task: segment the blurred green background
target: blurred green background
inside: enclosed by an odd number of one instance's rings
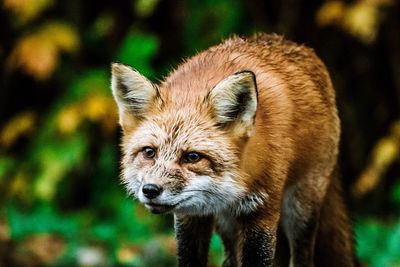
[[[400,266],[400,6],[397,0],[320,0],[314,1],[212,0],[194,1],[162,0],[111,1],[1,0],[0,5],[0,266],[175,266],[175,248],[172,217],[152,215],[127,196],[119,181],[119,131],[115,106],[110,93],[110,62],[117,61],[131,65],[153,80],[160,80],[185,57],[193,54],[233,34],[248,35],[259,31],[280,33],[290,39],[312,47],[328,66],[336,89],[343,130],[340,161],[343,184],[354,225],[357,256],[364,266]],[[220,266],[222,258],[221,240],[213,236],[210,254],[210,266]]]

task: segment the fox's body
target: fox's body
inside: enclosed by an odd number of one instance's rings
[[[177,233],[179,266],[206,266],[208,247],[214,224],[225,245],[226,259],[223,266],[273,266],[278,232],[280,231],[275,264],[286,264],[284,246],[288,244],[291,266],[321,266],[353,266],[352,245],[347,216],[340,195],[334,172],[336,164],[340,131],[333,87],[325,67],[312,50],[284,40],[278,36],[261,35],[248,39],[232,38],[193,57],[181,65],[159,85],[154,85],[134,70],[119,64],[113,66],[113,92],[118,104],[123,132],[123,180],[127,187],[147,208],[156,213],[174,212]]]

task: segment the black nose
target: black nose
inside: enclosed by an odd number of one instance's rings
[[[145,184],[142,189],[142,191],[145,197],[147,197],[149,199],[153,199],[160,195],[162,191],[162,188],[159,186],[155,184]]]

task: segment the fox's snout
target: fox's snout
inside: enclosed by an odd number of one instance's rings
[[[142,190],[143,195],[147,198],[151,200],[157,197],[162,193],[163,189],[162,187],[156,184],[150,183],[143,185]]]

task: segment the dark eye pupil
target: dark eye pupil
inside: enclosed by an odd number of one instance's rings
[[[153,158],[155,156],[155,152],[154,149],[153,149],[150,147],[146,147],[143,149],[144,155],[147,158]]]
[[[200,159],[200,155],[199,154],[194,152],[191,152],[187,154],[186,157],[186,161],[189,162],[193,163],[198,161]]]

